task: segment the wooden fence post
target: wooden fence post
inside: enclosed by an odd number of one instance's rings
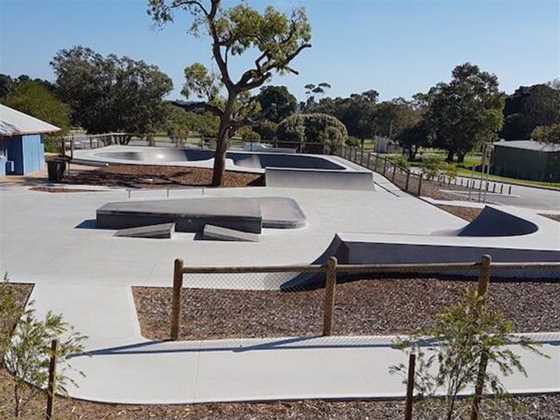
[[[181,293],[183,285],[183,269],[184,265],[182,259],[175,259],[174,264],[173,289],[172,304],[171,319],[171,323],[170,338],[173,340],[177,340],[180,326],[181,304]]]
[[[387,158],[384,158],[383,171],[383,176],[385,176],[387,167]]]
[[[407,170],[406,173],[405,188],[405,192],[408,192],[409,188],[410,172],[410,170]]]
[[[420,197],[421,195],[422,189],[422,185],[423,175],[421,172],[419,175],[418,188],[417,193],[417,197]]]
[[[367,161],[366,166],[369,170],[370,168],[371,154],[369,151],[367,155]]]
[[[482,352],[480,360],[474,397],[472,402],[471,415],[471,420],[478,420],[480,413],[480,402],[484,387],[484,383],[488,361],[488,353]],[[482,258],[481,263],[477,294],[481,298],[480,305],[484,305],[486,301],[490,278],[491,262],[492,260],[490,255],[484,255]]]
[[[490,277],[490,271],[491,263],[492,259],[490,255],[484,255],[481,260],[481,264],[479,277],[478,288],[477,292],[479,297],[483,297],[485,299],[487,294]]]
[[[58,340],[55,339],[51,341],[51,353],[50,358],[48,376],[47,397],[46,420],[50,420],[54,419],[53,415],[54,407],[54,399],[56,387],[56,368],[58,348]]]
[[[397,165],[393,163],[393,169],[392,178],[392,182],[396,181],[395,180],[397,168]]]
[[[330,336],[332,332],[332,328],[336,286],[336,273],[337,261],[336,257],[330,257],[327,264],[326,270],[325,293],[324,309],[323,332],[323,336]]]
[[[415,382],[415,368],[416,354],[410,354],[409,357],[408,371],[407,390],[406,398],[405,415],[405,420],[412,420],[413,408],[413,402]]]

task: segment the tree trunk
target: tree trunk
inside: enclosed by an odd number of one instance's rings
[[[457,161],[458,163],[462,163],[464,162],[465,154],[466,153],[458,153],[457,156]]]
[[[453,162],[454,157],[455,153],[454,151],[449,150],[448,153],[446,161],[449,162]]]
[[[227,147],[229,132],[229,126],[231,122],[231,118],[236,95],[230,93],[222,115],[220,119],[220,123],[218,132],[216,148],[214,159],[214,164],[212,182],[212,186],[216,187],[222,185],[225,171],[225,167]]]

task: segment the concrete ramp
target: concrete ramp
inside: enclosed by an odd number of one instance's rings
[[[458,237],[468,237],[515,236],[531,234],[538,230],[538,226],[534,223],[530,221],[503,211],[493,207],[486,206],[475,220],[470,223],[458,233]]]

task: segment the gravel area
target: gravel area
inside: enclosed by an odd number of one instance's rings
[[[210,186],[212,177],[212,169],[177,166],[141,165],[123,165],[119,164],[100,168],[84,170],[74,170],[63,178],[62,183],[84,185],[103,185],[111,187],[142,188],[176,188]],[[258,186],[264,185],[264,177],[260,174],[254,174],[226,171],[224,178],[223,187],[235,187]]]
[[[185,289],[182,298],[183,309],[180,336],[184,339],[194,339],[315,335],[321,332],[324,291],[320,289],[290,292],[194,289]],[[385,335],[410,333],[420,327],[429,325],[437,314],[446,306],[460,301],[467,287],[475,287],[476,283],[470,280],[433,278],[395,278],[365,279],[339,284],[336,291],[336,301],[333,331],[335,335]],[[515,329],[520,332],[560,331],[560,282],[503,280],[491,284],[489,303],[514,322]],[[170,306],[172,288],[155,288],[135,287],[133,291],[143,335],[152,339],[168,339]]]

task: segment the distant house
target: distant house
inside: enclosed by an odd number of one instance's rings
[[[25,175],[41,169],[45,165],[43,135],[61,130],[57,127],[6,106],[0,104],[0,175]]]
[[[552,182],[560,182],[560,145],[556,144],[543,143],[530,140],[521,140],[519,141],[502,141],[494,143],[493,168],[493,173],[496,175],[522,179]]]

